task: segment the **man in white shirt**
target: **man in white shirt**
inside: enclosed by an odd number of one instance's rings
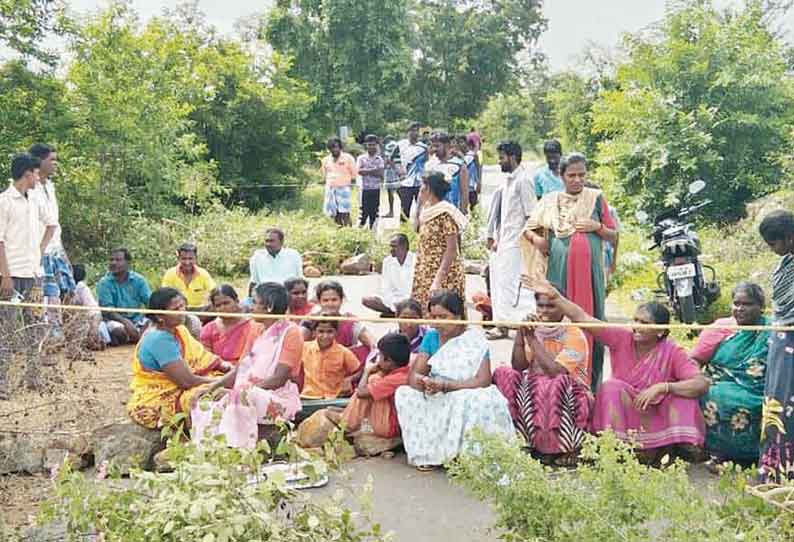
[[[38,181],[40,161],[28,153],[15,155],[11,163],[12,185],[0,195],[0,300],[37,301],[33,295],[39,278],[41,256],[53,237],[57,224],[51,216],[44,214],[44,210],[29,193]],[[26,385],[30,388],[38,388],[39,361],[36,354],[30,350],[32,345],[38,344],[43,329],[38,325],[32,325],[35,319],[31,310],[22,311],[24,325],[20,326],[19,312],[13,308],[3,308],[0,313],[0,400],[7,400],[9,396],[7,373],[17,344],[24,345],[27,361],[24,377]],[[11,342],[10,336],[19,336],[19,330],[23,334],[18,340]],[[40,226],[40,220],[45,225],[43,232]]]
[[[75,286],[72,269],[62,243],[61,234],[61,227],[59,223],[59,207],[52,178],[57,170],[58,161],[57,152],[52,146],[41,143],[36,143],[29,149],[29,153],[40,160],[39,181],[32,192],[45,209],[45,214],[49,215],[57,224],[52,239],[44,251],[42,259],[43,276],[42,283],[43,295],[47,304],[54,305],[60,305],[62,296],[74,292]],[[45,227],[43,221],[40,226]],[[57,315],[50,315],[57,319]]]
[[[362,305],[378,313],[384,318],[392,318],[396,316],[395,311],[396,304],[410,298],[413,282],[415,262],[415,254],[409,250],[409,241],[406,235],[401,233],[393,235],[390,241],[390,256],[384,258],[381,275],[382,279],[381,290],[381,295],[362,298]]]
[[[404,175],[397,193],[401,204],[401,222],[407,221],[410,216],[412,204],[417,201],[422,179],[428,159],[428,145],[419,139],[420,124],[415,122],[408,127],[407,138],[398,142],[401,160],[401,165],[404,170]]]
[[[508,174],[505,184],[502,189],[500,217],[495,252],[490,261],[490,280],[494,321],[523,321],[527,315],[535,311],[534,293],[521,285],[522,262],[519,244],[523,229],[537,201],[530,173],[526,167],[521,164],[522,154],[521,146],[515,142],[500,143],[497,148],[501,170]],[[501,328],[489,334],[491,339],[506,338],[507,328]]]
[[[303,278],[303,265],[301,255],[293,249],[283,247],[284,239],[284,232],[278,228],[269,228],[266,232],[265,249],[260,249],[254,252],[249,261],[250,277],[249,298],[252,294],[254,289],[260,284],[267,282],[274,282],[282,284],[290,278]]]

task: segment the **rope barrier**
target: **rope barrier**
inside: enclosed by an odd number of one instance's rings
[[[356,322],[395,324],[403,322],[414,324],[437,325],[470,325],[515,328],[529,326],[558,327],[576,327],[584,329],[601,329],[616,328],[662,330],[700,330],[714,328],[713,324],[645,324],[630,322],[604,322],[600,321],[578,322],[563,321],[554,322],[502,321],[467,320],[391,318],[348,316],[298,315],[284,314],[227,313],[207,311],[187,311],[157,310],[142,308],[137,309],[81,306],[69,305],[51,305],[39,303],[0,301],[0,307],[10,307],[49,310],[58,309],[88,312],[106,312],[128,314],[183,315],[190,314],[195,316],[263,320],[278,320]],[[720,324],[721,329],[752,331],[794,332],[794,326],[770,325],[756,325]]]

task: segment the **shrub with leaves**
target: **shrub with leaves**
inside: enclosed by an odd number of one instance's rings
[[[304,473],[313,479],[326,473],[326,463],[312,458],[304,451],[283,439],[274,452],[264,440],[252,452],[227,447],[222,436],[206,441],[199,447],[172,439],[166,453],[174,472],[163,474],[133,470],[127,482],[112,473],[104,479],[105,469],[100,465],[96,481],[64,465],[56,479],[55,497],[44,507],[42,518],[45,522],[60,521],[66,525],[69,540],[81,540],[92,537],[109,542],[145,541],[150,542],[192,541],[211,542],[273,541],[360,542],[386,540],[377,524],[372,524],[368,516],[368,498],[371,487],[360,491],[362,513],[354,513],[344,504],[345,492],[341,489],[326,502],[289,488],[283,474],[261,475],[260,465],[276,456],[305,462]]]
[[[684,463],[676,462],[661,470],[643,466],[636,459],[630,446],[608,433],[597,438],[590,437],[582,452],[582,463],[576,471],[554,471],[533,459],[516,445],[500,439],[476,434],[479,454],[463,456],[450,470],[453,479],[479,497],[492,503],[498,515],[496,527],[503,541],[579,542],[586,540],[605,542],[641,542],[654,541],[677,542],[778,541],[786,539],[779,529],[783,522],[790,521],[771,506],[745,492],[747,478],[738,471],[728,472],[715,490],[716,498],[706,498],[690,481]]]

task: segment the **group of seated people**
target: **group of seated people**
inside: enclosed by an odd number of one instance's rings
[[[230,314],[205,323],[198,340],[186,329],[182,315],[151,315],[152,326],[136,348],[129,414],[137,423],[156,429],[177,412],[190,413],[193,435],[225,434],[230,445],[251,447],[256,444],[257,425],[278,419],[294,420],[317,400],[328,418],[350,432],[359,431],[366,419],[367,430],[382,438],[401,437],[410,463],[421,470],[433,469],[456,457],[467,445],[467,435],[474,427],[509,439],[520,437],[531,452],[556,465],[574,465],[585,435],[612,429],[620,439],[632,441],[642,459],[654,463],[667,453],[692,460],[706,450],[715,461],[730,460],[749,463],[757,459],[768,332],[726,330],[723,325],[763,324],[764,293],[756,284],[740,283],[733,292],[733,315],[703,332],[696,347],[689,354],[668,337],[668,331],[651,326],[670,323],[669,310],[656,302],[639,306],[633,322],[651,327],[615,328],[593,318],[547,283],[536,288],[537,311],[516,333],[510,366],[492,367],[488,341],[480,328],[448,322],[466,319],[465,301],[454,291],[435,292],[426,308],[410,299],[395,304],[399,327],[376,341],[371,332],[342,307],[346,296],[336,281],[320,281],[315,290],[315,306],[308,310],[307,283],[302,279],[284,284],[268,282],[255,287],[251,312],[270,316],[263,320],[246,315],[236,292],[229,284],[216,287],[210,295],[211,310]],[[592,392],[588,333],[610,349],[611,375]],[[151,294],[150,309],[185,310],[188,302],[178,290],[166,287]],[[338,319],[297,322],[280,317],[296,310]],[[447,321],[427,328],[410,322],[423,317]],[[581,322],[589,324],[586,331],[574,325]],[[567,321],[566,327],[549,325]]]
[[[90,305],[102,310],[93,338],[105,345],[136,344],[150,320],[136,310],[148,306],[152,290],[145,277],[131,269],[132,257],[125,247],[111,251],[106,274],[96,284],[96,299],[85,283],[85,270],[79,264],[75,265],[77,272],[78,293],[72,301],[80,305]],[[247,298],[239,299],[234,292],[234,301],[242,312],[250,312],[253,304],[253,292],[257,285],[269,282],[284,283],[290,296],[288,314],[305,315],[320,309],[332,312],[340,308],[344,299],[341,288],[328,288],[316,296],[316,303],[308,300],[309,283],[304,279],[302,257],[296,250],[284,247],[284,232],[277,227],[266,230],[264,249],[256,250],[249,260],[250,278]],[[184,243],[177,250],[177,264],[162,275],[161,286],[177,289],[185,298],[188,312],[208,311],[213,308],[225,310],[233,305],[228,287],[221,294],[221,303],[214,303],[212,297],[217,294],[216,282],[208,271],[198,265],[198,247],[191,243]],[[383,261],[381,295],[363,298],[363,304],[387,317],[394,317],[395,303],[409,297],[413,281],[415,254],[410,251],[408,238],[403,234],[395,234],[390,241],[391,253]],[[207,321],[188,313],[185,324],[195,338],[199,338]],[[343,323],[339,334],[344,335],[356,331],[355,338],[359,336],[359,328]],[[364,333],[360,342],[367,347],[373,347],[372,337]],[[222,324],[214,324],[212,331],[223,329]]]
[[[592,318],[547,283],[536,287],[536,311],[516,333],[510,364],[492,368],[488,342],[479,328],[445,323],[430,327],[411,323],[416,319],[466,320],[465,301],[454,291],[435,292],[425,308],[409,297],[413,259],[404,236],[394,237],[383,296],[363,299],[368,308],[403,320],[395,330],[377,341],[370,330],[344,308],[345,294],[340,283],[326,279],[317,284],[309,300],[309,283],[300,276],[273,280],[298,271],[301,262],[283,246],[283,232],[269,229],[266,247],[251,258],[252,284],[247,300],[228,284],[217,286],[210,275],[196,264],[197,247],[184,244],[179,250],[179,264],[164,275],[161,288],[152,293],[144,278],[130,269],[130,254],[122,248],[112,253],[107,274],[98,282],[97,292],[103,316],[101,332],[111,344],[137,343],[129,413],[136,422],[155,429],[178,411],[192,414],[193,433],[226,432],[229,442],[248,447],[255,443],[256,425],[275,419],[293,420],[321,408],[330,420],[355,432],[367,419],[367,429],[386,439],[401,436],[410,463],[421,469],[435,468],[455,457],[466,445],[466,434],[475,427],[510,438],[519,436],[533,453],[557,465],[574,464],[586,434],[612,429],[619,438],[632,441],[643,459],[653,462],[670,453],[693,459],[705,449],[716,463],[725,460],[749,463],[757,460],[769,332],[727,330],[724,325],[763,324],[764,293],[756,284],[740,283],[733,293],[733,315],[704,331],[689,354],[660,329],[613,327]],[[611,378],[592,386],[592,337],[610,349]],[[661,326],[670,322],[670,312],[661,304],[649,303],[637,308],[634,322]],[[186,311],[179,315],[113,313],[110,307]],[[209,310],[226,315],[201,323],[190,310]],[[218,427],[209,427],[212,412],[221,408],[229,419]],[[245,397],[250,412],[246,422],[230,419],[246,409],[236,408]],[[278,318],[287,315],[336,317],[328,320]],[[252,318],[250,313],[271,316],[266,319]],[[565,326],[550,325],[568,320]]]

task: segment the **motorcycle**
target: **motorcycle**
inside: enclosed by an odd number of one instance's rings
[[[716,273],[713,267],[701,263],[698,258],[701,252],[700,241],[693,225],[687,222],[687,218],[713,201],[707,199],[700,202],[668,210],[654,218],[652,237],[654,244],[647,250],[661,249],[661,259],[663,270],[657,277],[659,292],[665,294],[679,321],[692,324],[696,319],[696,312],[707,307],[720,296],[720,288],[716,280]],[[695,196],[707,186],[703,180],[696,180],[689,185],[689,196]],[[635,217],[641,222],[647,222],[648,214],[640,210]],[[705,271],[710,272],[711,280],[706,280]]]

